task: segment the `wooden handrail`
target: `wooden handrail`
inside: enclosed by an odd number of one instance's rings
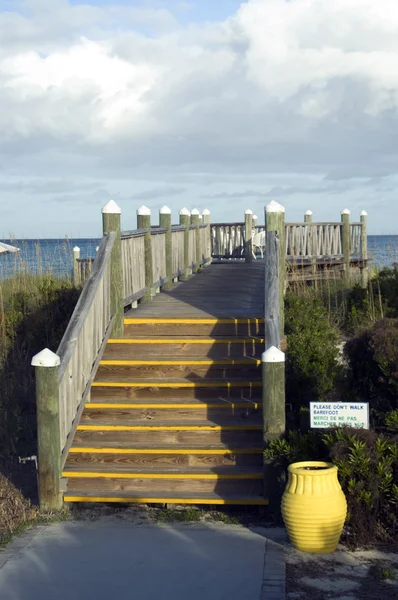
[[[104,235],[98,250],[92,269],[84,286],[70,321],[57,351],[60,361],[58,372],[59,389],[60,449],[63,461],[66,457],[67,449],[73,437],[74,431],[85,403],[97,365],[111,331],[113,316],[110,311],[110,262],[112,249],[116,238],[116,233],[112,232]]]

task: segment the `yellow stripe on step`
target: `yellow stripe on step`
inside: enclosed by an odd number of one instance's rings
[[[246,343],[248,344],[263,344],[265,340],[262,338],[245,338],[217,339],[213,338],[207,339],[178,339],[180,338],[172,339],[155,338],[148,339],[116,338],[108,339],[108,344],[147,344],[149,345],[170,344],[238,344]]]
[[[201,498],[197,499],[193,498],[183,498],[155,497],[139,497],[130,498],[128,497],[103,497],[75,496],[64,494],[64,502],[89,502],[112,503],[156,503],[179,504],[192,504],[196,505],[200,504],[219,505],[268,505],[269,501],[265,499],[241,498],[243,499],[226,499],[216,498],[207,499]]]
[[[159,318],[153,317],[151,318],[125,318],[123,322],[127,325],[142,324],[219,324],[260,324],[264,323],[264,318],[189,318]]]
[[[190,473],[186,474],[170,473],[167,474],[163,473],[121,473],[91,472],[82,472],[66,471],[62,473],[62,477],[75,478],[95,478],[142,479],[163,479],[167,480],[172,479],[203,479],[208,480],[229,479],[233,480],[252,479],[258,480],[264,478],[263,473],[259,473],[221,474],[214,473],[198,474]]]
[[[250,382],[243,381],[229,382],[211,382],[207,381],[193,382],[180,382],[182,383],[174,382],[163,383],[145,382],[122,382],[96,381],[92,383],[92,387],[101,387],[142,388],[199,388],[206,387],[213,388],[211,387],[221,388],[244,387],[262,387],[262,381]]]
[[[221,403],[210,403],[180,404],[172,403],[174,404],[138,404],[116,403],[111,404],[105,403],[88,403],[85,405],[85,409],[181,409],[197,409],[203,408],[207,409],[212,408],[222,409],[225,408],[240,409],[242,408],[259,409],[261,405],[248,401],[247,402],[227,403],[229,402]]]
[[[69,453],[81,453],[104,454],[147,454],[186,455],[236,455],[259,454],[263,453],[263,448],[250,448],[228,449],[156,449],[150,448],[146,449],[128,448],[98,448],[74,446],[70,448]]]
[[[99,365],[108,366],[168,366],[191,365],[221,365],[225,366],[232,365],[247,365],[260,366],[262,362],[258,359],[252,358],[248,358],[244,359],[216,359],[198,360],[192,359],[182,360],[178,359],[174,360],[164,360],[160,359],[154,360],[126,360],[122,359],[118,360],[101,360]]]
[[[121,425],[79,425],[76,430],[83,431],[246,431],[261,430],[263,425],[246,425],[222,426],[218,425],[210,426],[191,426],[187,425],[171,426],[151,426],[133,425],[129,426]]]

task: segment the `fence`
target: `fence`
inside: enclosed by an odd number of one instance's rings
[[[298,258],[310,259],[315,258],[343,258],[346,251],[352,259],[356,258],[367,259],[366,232],[367,221],[365,212],[361,213],[361,222],[348,223],[349,231],[349,248],[343,248],[343,232],[347,224],[348,211],[342,211],[342,221],[327,223],[312,223],[312,212],[307,211],[304,222],[291,223],[285,223],[284,247],[287,260],[294,260]],[[261,256],[265,247],[265,227],[255,224],[256,219],[252,216],[252,226],[247,235],[245,223],[217,223],[211,225],[212,257],[216,259],[245,259],[245,250],[250,238],[254,257],[256,248],[261,248]]]

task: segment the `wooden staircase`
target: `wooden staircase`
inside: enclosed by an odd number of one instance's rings
[[[123,338],[109,340],[91,389],[91,399],[84,410],[65,464],[63,475],[69,481],[63,499],[68,502],[94,502],[263,505],[268,503],[263,494],[263,445],[261,407],[261,353],[264,348],[262,319],[249,318],[149,318],[125,318],[125,333]]]

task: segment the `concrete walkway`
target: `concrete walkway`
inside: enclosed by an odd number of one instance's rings
[[[283,545],[284,535],[278,530],[255,529],[251,530],[236,526],[214,525],[195,525],[138,526],[113,519],[105,522],[68,522],[37,528],[22,535],[0,553],[0,596],[1,600],[100,600],[159,600],[283,600],[285,596],[285,571]]]

